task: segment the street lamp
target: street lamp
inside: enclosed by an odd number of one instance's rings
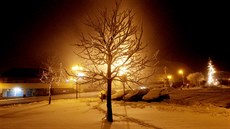
[[[167,75],[168,82],[170,87],[171,87],[172,83],[171,84],[172,75]]]
[[[126,72],[127,74],[127,68],[125,67],[121,67],[121,68],[118,74],[121,80],[123,87],[123,91],[125,96],[125,82],[127,81],[127,77]],[[125,100],[125,99],[124,98],[124,100]]]
[[[167,75],[167,77],[169,80],[173,77],[171,75]]]
[[[80,86],[79,79],[83,77],[84,76],[86,75],[82,72],[83,69],[84,68],[79,65],[76,66],[72,67],[72,70],[73,72],[76,77],[76,98],[79,98],[80,96]]]
[[[179,70],[178,73],[181,74],[182,78],[182,82],[184,85],[184,74],[183,70]]]

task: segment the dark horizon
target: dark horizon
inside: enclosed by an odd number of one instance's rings
[[[150,42],[152,51],[160,50],[159,56],[159,60],[163,62],[165,61],[179,62],[189,67],[195,72],[205,71],[208,63],[209,58],[211,58],[216,69],[222,71],[230,71],[229,62],[229,58],[227,53],[229,49],[227,45],[229,41],[227,34],[229,27],[228,13],[229,11],[228,4],[223,2],[201,2],[189,0],[185,1],[155,0],[147,0],[143,1],[133,0],[124,0],[123,3],[125,8],[131,8],[143,22],[144,28],[144,33],[143,42]],[[39,0],[29,1],[25,0],[19,1],[5,1],[1,3],[1,24],[2,28],[0,55],[1,61],[0,66],[0,70],[11,67],[38,67],[45,58],[52,55],[59,56],[66,67],[69,67],[77,62],[76,56],[73,53],[73,49],[70,45],[77,41],[78,36],[84,29],[83,24],[83,20],[86,15],[91,13],[98,8],[110,7],[115,1],[108,1],[82,0],[62,0],[58,1],[52,0]]]

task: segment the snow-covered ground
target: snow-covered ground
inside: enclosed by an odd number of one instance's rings
[[[209,88],[185,88],[182,90],[171,90],[169,94],[170,95],[170,99],[166,101],[168,101],[168,103],[173,103],[190,106],[193,105],[211,105],[215,106],[220,107],[230,108],[230,87],[211,87]]]
[[[131,102],[127,102],[119,101],[113,101],[113,113],[114,122],[111,124],[107,122],[104,118],[106,110],[106,101],[102,102],[97,98],[82,98],[77,100],[73,99],[53,100],[51,105],[46,104],[49,102],[44,101],[27,104],[22,104],[0,107],[0,129],[151,129],[149,128],[156,129],[230,129],[230,110],[225,108],[215,107],[211,105],[207,106],[197,105],[191,106],[187,106],[164,103]]]
[[[0,106],[2,106],[16,104],[28,103],[41,101],[48,100],[48,96],[35,96],[37,97],[33,97],[17,98],[0,98]],[[73,94],[64,94],[56,95],[52,95],[52,100],[61,99],[74,99],[76,98],[76,94],[75,93]],[[96,92],[88,92],[80,93],[80,98],[84,98],[97,97],[99,92],[98,91]]]

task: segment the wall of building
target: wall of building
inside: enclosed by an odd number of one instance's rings
[[[48,88],[49,90],[49,84],[39,83],[0,83],[0,97],[21,97],[40,96],[45,96],[49,94]],[[97,91],[98,89],[98,92],[101,88],[95,85],[87,84],[66,83],[60,83],[62,84],[53,84],[52,94],[54,95],[57,94],[61,94],[76,93],[76,87],[78,91],[82,92]]]
[[[0,96],[3,97],[22,97],[39,96],[48,95],[48,89],[49,85],[48,84],[40,83],[0,83]],[[53,92],[54,94],[69,93],[74,93],[75,91],[74,86],[75,88],[75,85],[71,83],[64,83],[62,84],[58,84],[60,85],[54,84],[53,87]]]

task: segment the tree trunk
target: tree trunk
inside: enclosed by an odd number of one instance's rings
[[[49,104],[51,104],[51,100],[52,92],[52,84],[50,84],[49,89]]]
[[[78,97],[78,82],[76,82],[76,100]]]
[[[112,57],[110,53],[108,56],[107,72],[107,119],[109,122],[113,122],[112,110],[111,95],[112,84],[111,73],[111,63]]]
[[[112,80],[110,79],[106,80],[108,81],[107,84],[108,84],[107,87],[107,119],[109,122],[113,122],[112,110],[111,95],[111,88]]]
[[[122,82],[123,88],[124,98],[123,99],[125,103],[125,82],[124,81]]]

